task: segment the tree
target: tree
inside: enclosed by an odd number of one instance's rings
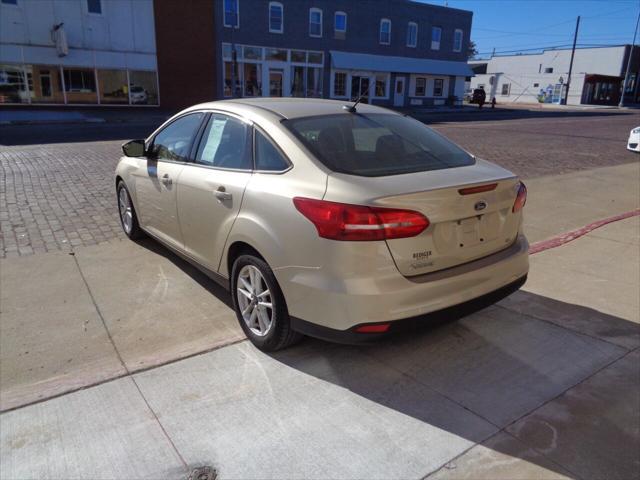
[[[470,41],[467,51],[467,58],[470,59],[474,58],[478,53],[478,50],[476,45],[474,41]]]

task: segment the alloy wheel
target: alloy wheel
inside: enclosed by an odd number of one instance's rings
[[[133,228],[133,213],[132,209],[131,200],[125,187],[121,187],[118,194],[119,210],[121,221],[126,234],[130,235]]]
[[[236,287],[236,295],[239,308],[243,319],[248,328],[256,335],[261,337],[267,335],[273,326],[274,312],[271,293],[262,274],[258,268],[252,265],[245,265],[240,271],[238,277]]]

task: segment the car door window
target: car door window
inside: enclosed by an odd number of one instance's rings
[[[212,114],[203,135],[194,161],[199,164],[220,168],[248,170],[252,169],[250,126],[239,120],[222,114]]]
[[[255,166],[256,170],[267,171],[281,171],[285,170],[289,167],[289,163],[277,147],[264,135],[257,129],[255,131]]]
[[[152,157],[159,160],[168,160],[184,162],[188,161],[190,146],[192,141],[202,120],[204,113],[200,112],[187,115],[179,118],[160,131],[154,138],[152,148]]]

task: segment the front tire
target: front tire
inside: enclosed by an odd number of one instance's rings
[[[287,307],[284,297],[273,273],[268,264],[261,259],[251,255],[241,255],[235,260],[232,270],[232,280],[231,284],[234,309],[241,327],[251,342],[259,349],[266,352],[271,352],[283,349],[295,343],[301,338],[300,334],[292,330]]]
[[[135,240],[144,237],[144,233],[140,227],[138,221],[131,197],[122,179],[117,186],[118,208],[121,225],[125,233],[130,239]]]

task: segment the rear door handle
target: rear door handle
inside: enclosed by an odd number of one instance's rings
[[[166,186],[170,186],[172,183],[172,181],[168,174],[166,174],[161,178],[161,182]]]
[[[232,199],[232,194],[228,192],[226,192],[226,190],[224,186],[220,186],[214,193],[216,197],[220,202],[230,200]]]

